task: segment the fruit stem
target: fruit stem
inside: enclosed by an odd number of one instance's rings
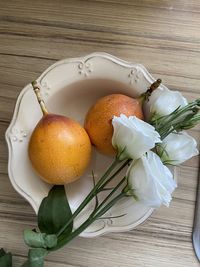
[[[32,86],[37,98],[39,104],[42,111],[43,115],[47,115],[48,113],[48,111],[45,104],[44,100],[43,100],[40,92],[41,92],[40,88],[38,86],[37,81],[33,81],[32,83],[31,81]]]
[[[158,79],[153,83],[151,85],[148,91],[150,94],[156,89],[159,87],[162,82],[162,81],[160,78]]]
[[[144,102],[144,101],[148,100],[154,90],[155,90],[159,87],[162,82],[162,81],[161,79],[157,79],[156,81],[152,83],[149,89],[144,93],[140,95],[139,100],[142,105]]]

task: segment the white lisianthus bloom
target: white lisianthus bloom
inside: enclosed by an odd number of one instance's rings
[[[185,132],[184,131],[180,133],[173,133],[169,134],[157,148],[158,155],[160,156],[162,161],[173,165],[177,165],[182,163],[187,160],[199,154],[199,152],[197,148],[197,143],[195,139]]]
[[[160,135],[156,132],[154,127],[147,123],[141,120],[134,116],[128,117],[121,113],[120,117],[114,116],[112,122],[114,130],[112,139],[112,143],[113,147],[117,149],[118,153],[118,157],[121,161],[126,158],[129,159],[137,159],[141,157],[145,153],[151,149],[155,147],[155,144],[161,142]]]
[[[179,107],[183,107],[187,105],[188,104],[187,99],[183,97],[181,93],[177,91],[172,91],[166,88],[159,88],[154,91],[153,92],[149,98],[149,101],[144,102],[144,111],[146,119],[148,120],[154,115],[161,116],[165,115],[169,115],[171,113]]]
[[[172,174],[166,166],[164,166],[161,160],[158,155],[151,151],[149,151],[139,159],[133,162],[129,168],[127,172],[128,185],[126,189],[127,194],[130,195],[132,194],[137,200],[146,205],[153,208],[158,208],[163,204],[168,207],[172,198],[171,194],[177,186]]]

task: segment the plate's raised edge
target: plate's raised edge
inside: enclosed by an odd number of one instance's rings
[[[30,204],[34,210],[37,215],[37,205],[33,198],[18,185],[15,181],[11,166],[13,153],[12,148],[11,138],[10,136],[12,127],[13,127],[16,122],[18,115],[19,110],[20,108],[20,104],[23,98],[23,97],[30,88],[30,84],[28,84],[28,85],[24,87],[18,96],[15,106],[13,116],[8,128],[7,129],[5,134],[5,138],[7,143],[8,149],[8,175],[10,179],[11,183],[16,191],[26,199]]]
[[[72,58],[60,60],[56,62],[50,66],[41,74],[37,80],[38,81],[40,82],[50,71],[60,65],[72,63],[83,62],[83,63],[87,61],[92,58],[99,57],[107,59],[111,61],[124,67],[131,68],[135,66],[140,66],[148,75],[152,82],[153,81],[155,80],[151,75],[146,69],[143,65],[131,62],[126,61],[118,58],[117,57],[107,53],[103,52],[95,52],[88,55],[82,56],[83,57]]]
[[[85,63],[90,59],[97,57],[103,58],[111,61],[116,64],[129,69],[134,68],[139,68],[142,70],[143,74],[146,79],[150,84],[154,82],[156,80],[155,79],[144,66],[144,65],[137,63],[126,61],[119,58],[108,53],[102,52],[95,52],[88,55],[82,56],[83,57],[72,58],[60,60],[56,62],[50,66],[38,77],[37,81],[40,83],[41,83],[48,73],[60,65],[72,63]],[[160,87],[164,88],[168,88],[162,84],[161,83]]]
[[[93,232],[85,232],[87,231],[82,232],[79,236],[86,238],[91,238],[101,236],[109,233],[120,232],[126,232],[132,230],[136,227],[142,224],[143,223],[151,216],[155,209],[151,208],[150,207],[149,211],[136,222],[125,226],[113,226],[111,227],[105,224],[103,227],[101,227],[103,228]]]

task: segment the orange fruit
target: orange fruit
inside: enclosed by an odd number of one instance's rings
[[[85,128],[88,134],[93,145],[102,153],[108,155],[114,155],[116,152],[112,145],[112,139],[113,131],[112,120],[113,116],[120,116],[120,114],[124,114],[127,116],[136,116],[141,119],[143,119],[143,114],[141,105],[138,99],[135,99],[125,95],[121,94],[111,94],[100,99],[91,107],[86,116],[85,123]]]
[[[90,140],[84,128],[80,124],[75,121],[63,116],[52,114],[45,114],[35,128],[31,136],[28,149],[29,157],[34,168],[44,181],[51,184],[63,184],[70,183],[78,179],[85,171],[89,163],[91,155],[91,145]]]

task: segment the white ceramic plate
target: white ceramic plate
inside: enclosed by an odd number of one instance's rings
[[[42,94],[48,108],[53,113],[62,114],[75,119],[82,124],[86,113],[89,108],[98,98],[108,94],[120,92],[134,97],[139,95],[146,90],[150,85],[155,80],[142,65],[138,64],[129,63],[108,54],[102,53],[94,53],[84,57],[59,61],[48,68],[37,80],[42,88]],[[10,125],[6,133],[6,139],[9,150],[9,157],[8,170],[10,179],[13,186],[31,205],[36,213],[42,200],[48,193],[50,186],[42,181],[37,175],[30,164],[27,154],[27,147],[31,133],[41,116],[41,111],[30,83],[23,89],[18,97],[13,117]],[[147,207],[137,203],[133,203],[133,199],[128,198],[115,205],[106,215],[113,216],[127,214],[122,217],[113,219],[102,219],[96,222],[80,235],[86,237],[94,237],[109,232],[130,230],[145,221],[151,214],[153,210]],[[78,181],[65,187],[72,211],[74,211],[79,204],[92,187],[92,180],[91,173],[93,169],[97,179],[105,170],[112,160],[94,150],[91,164],[86,174]],[[93,203],[85,209],[75,221],[74,227],[77,227],[88,215],[92,208]]]

